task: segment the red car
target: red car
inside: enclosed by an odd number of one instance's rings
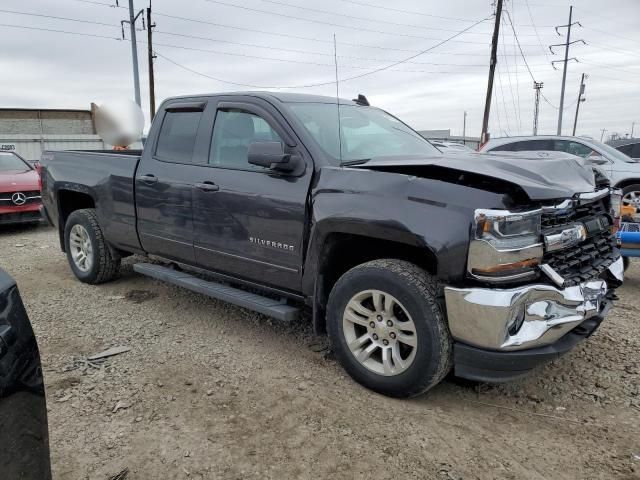
[[[39,172],[23,158],[12,152],[0,152],[0,225],[12,223],[40,222],[41,218],[40,210],[41,204],[41,185]]]

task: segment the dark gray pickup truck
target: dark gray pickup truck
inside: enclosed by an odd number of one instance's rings
[[[307,311],[317,332],[328,332],[335,354],[348,373],[363,385],[389,396],[412,396],[430,389],[452,369],[457,376],[483,381],[502,381],[519,377],[541,363],[555,358],[595,331],[610,307],[614,289],[622,283],[622,264],[614,234],[621,198],[604,183],[595,183],[593,172],[574,159],[511,158],[486,154],[459,154],[447,157],[402,122],[360,98],[352,101],[303,94],[241,93],[172,98],[163,103],[151,127],[144,150],[123,153],[76,151],[46,152],[42,158],[44,215],[57,227],[73,273],[84,283],[101,283],[116,277],[121,258],[132,254],[153,255],[158,261],[134,264],[135,271],[287,321]]]

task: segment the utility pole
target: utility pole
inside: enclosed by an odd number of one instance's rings
[[[537,135],[538,127],[539,107],[540,91],[543,87],[544,83],[542,82],[535,82],[534,80],[533,86],[535,93],[534,115],[533,130],[533,135],[535,136]]]
[[[586,100],[583,96],[585,91],[585,87],[584,80],[589,77],[583,73],[582,74],[581,81],[579,91],[578,100],[576,106],[576,111],[574,120],[572,136],[575,136],[578,116],[580,104]]]
[[[492,37],[492,43],[491,52],[489,74],[483,119],[482,131],[480,141],[481,146],[489,140],[488,127],[492,95],[493,84],[496,65],[497,63],[497,53],[498,37],[501,19],[503,0],[497,0],[494,29]]]
[[[602,142],[604,137],[604,133],[608,130],[604,128],[602,129],[601,130],[601,139],[600,141]]]
[[[130,31],[132,54],[133,72],[134,82],[135,100],[138,105],[141,106],[140,90],[138,66],[137,45],[135,23],[139,16],[144,13],[144,10],[140,10],[137,14],[134,15],[134,9],[133,0],[129,0],[129,20],[122,20],[121,23],[123,39],[125,38],[124,33],[124,23],[128,23],[130,27]],[[144,16],[143,19],[143,29],[144,27]]]
[[[633,137],[634,133],[635,122],[632,122],[631,131],[631,138],[635,138]]]
[[[564,101],[566,77],[568,61],[573,60],[577,61],[576,57],[568,58],[570,44],[581,42],[585,44],[584,40],[580,40],[570,41],[571,29],[572,25],[578,24],[580,26],[582,25],[578,22],[572,22],[572,13],[573,7],[570,5],[569,20],[568,25],[556,26],[555,28],[558,35],[560,35],[559,28],[567,28],[566,42],[562,44],[549,45],[550,52],[555,55],[553,47],[565,46],[565,53],[564,60],[551,61],[555,69],[555,63],[560,62],[564,62],[559,111],[557,131],[557,135],[561,135],[562,127],[562,122],[564,106]]]
[[[149,106],[150,110],[150,120],[153,120],[155,113],[155,98],[154,69],[153,60],[157,57],[153,54],[152,39],[152,29],[156,26],[151,19],[151,1],[146,11],[147,15],[147,29],[148,59],[149,93],[149,98],[150,102]]]
[[[464,111],[463,120],[463,144],[466,145],[466,123],[467,113],[468,112]]]

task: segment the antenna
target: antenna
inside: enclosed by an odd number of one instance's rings
[[[338,133],[339,155],[339,160],[342,164],[342,139],[341,122],[340,111],[339,88],[338,66],[337,59],[337,51],[336,36],[334,32],[333,36],[334,50],[335,78],[336,88],[336,92],[338,123]]]

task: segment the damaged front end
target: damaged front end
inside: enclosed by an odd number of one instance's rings
[[[615,231],[618,220],[619,193],[606,189],[580,194],[557,204],[543,205],[539,209],[522,212],[476,210],[475,226],[468,257],[468,276],[487,286],[469,287],[445,287],[445,296],[450,330],[457,343],[454,347],[456,375],[483,381],[508,380],[525,374],[536,365],[566,352],[581,339],[593,333],[610,308],[613,292],[623,281],[623,262],[617,247]],[[520,283],[505,289],[504,284]]]

